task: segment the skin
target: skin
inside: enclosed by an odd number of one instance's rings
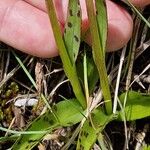
[[[45,0],[1,0],[0,3],[0,41],[6,43],[11,46],[24,52],[35,56],[42,57],[53,57],[58,55],[58,52],[49,20],[45,4]],[[109,0],[106,0],[108,13],[108,32],[107,47],[108,51],[113,51],[118,49],[122,47],[127,43],[131,36],[132,30],[133,22],[130,15],[123,8]],[[68,0],[59,1],[61,0],[55,0],[55,5],[59,22],[60,22],[60,26],[63,32],[64,25],[66,20],[67,12],[67,8]],[[80,0],[82,13],[82,32],[85,33],[89,27],[89,24],[85,4],[85,0]],[[150,0],[132,0],[132,3],[138,7],[143,7],[150,4]],[[91,35],[87,35],[86,40],[89,44],[91,43],[90,36]]]

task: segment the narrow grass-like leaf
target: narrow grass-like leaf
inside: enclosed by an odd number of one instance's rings
[[[70,57],[70,59],[72,63],[72,64],[76,64],[75,63],[78,53],[80,44],[81,24],[81,14],[80,9],[79,0],[69,0],[68,15],[68,16],[65,27],[64,38],[65,45],[68,53]]]
[[[48,112],[43,115],[39,117],[35,120],[32,122],[27,130],[28,131],[47,131],[48,134],[49,133],[54,129],[58,127],[58,121],[57,121],[52,113],[48,111]],[[33,133],[35,134],[29,134],[21,135],[14,145],[13,145],[12,149],[15,150],[19,150],[17,149],[23,150],[27,149],[28,150],[32,149],[37,143],[39,143],[42,138],[46,133],[46,132],[44,133],[39,134]]]
[[[124,111],[123,113],[121,109],[119,112],[119,116],[118,120],[122,120],[124,114],[125,114],[126,120],[129,121],[135,120],[143,118],[148,117],[150,116],[150,95],[143,95],[138,92],[130,91],[127,94],[127,99],[126,104],[124,110]],[[126,93],[124,93],[119,97],[122,103],[123,104],[124,104],[124,100],[125,100]]]
[[[87,67],[88,81],[89,89],[89,93],[92,93],[94,89],[97,82],[98,82],[99,76],[98,71],[96,67],[92,57],[91,58],[87,57]]]
[[[12,51],[13,54],[16,59],[21,67],[22,67],[23,71],[24,71],[31,82],[32,84],[35,88],[36,90],[37,88],[36,83],[35,82],[28,70],[27,70],[25,66],[20,59],[15,53],[15,52]],[[50,111],[51,109],[51,108],[49,104],[43,94],[40,95],[42,99],[45,103],[47,107],[47,109],[48,107]]]
[[[90,29],[92,40],[93,55],[95,63],[97,67],[99,74],[100,78],[100,82],[104,98],[105,102],[106,110],[107,114],[111,114],[112,112],[112,107],[111,96],[110,92],[108,79],[107,74],[107,72],[105,64],[105,60],[104,51],[106,50],[102,49],[105,47],[106,41],[100,39],[103,37],[102,33],[103,34],[105,39],[106,33],[104,34],[105,33],[103,32],[107,32],[107,26],[105,27],[106,29],[101,32],[99,26],[98,27],[98,21],[97,17],[99,17],[103,16],[103,17],[98,19],[101,21],[102,21],[102,23],[99,23],[100,26],[104,21],[100,19],[107,19],[106,13],[103,13],[103,15],[96,16],[95,13],[94,7],[93,0],[86,0],[87,10],[89,18],[90,24]],[[95,9],[100,9],[100,11],[98,11],[99,14],[101,10],[106,9],[103,0],[99,0],[102,2],[100,3],[98,3],[99,8],[95,7],[97,8]],[[106,22],[105,20],[104,23],[103,28]],[[100,37],[99,33],[100,34],[102,35]],[[105,41],[105,43],[101,43]]]
[[[20,136],[18,135],[10,135],[12,136],[0,137],[0,144],[4,142],[12,141],[16,141],[16,139]]]
[[[92,57],[90,56],[92,55],[91,51],[89,52],[87,52],[89,50],[86,48],[84,48],[84,51],[86,51],[86,56],[87,66],[87,76],[88,84],[89,94],[92,94],[93,91],[97,82],[98,82],[99,76],[97,69]],[[83,86],[84,84],[84,73],[83,69],[84,71],[83,61],[83,57],[79,57],[76,63],[77,66],[77,70],[79,78],[82,83]]]
[[[64,70],[71,83],[74,92],[76,97],[84,109],[86,107],[86,103],[84,94],[79,81],[75,65],[72,65],[72,61],[71,61],[69,56],[68,51],[65,46],[65,45],[60,28],[56,14],[53,2],[52,0],[45,0],[47,5],[48,13],[50,20],[54,35],[59,52],[61,59],[63,64]],[[76,2],[77,4],[77,1]]]
[[[87,105],[88,107],[90,103],[89,102],[89,93],[88,82],[87,69],[87,59],[86,52],[85,52],[83,57],[83,61],[84,75],[84,86],[87,103]]]
[[[53,130],[59,128],[57,127],[65,126],[69,126],[75,124],[79,122],[83,119],[84,115],[83,115],[84,113],[82,108],[77,101],[78,100],[72,99],[73,100],[68,100],[60,102],[53,107],[53,111],[57,116],[58,119],[56,119],[56,118],[52,112],[50,111],[47,112],[41,116],[40,116],[30,124],[27,130],[28,132],[37,131],[38,131],[37,133],[41,131],[42,132],[44,133],[39,134],[34,134],[36,133],[21,135],[20,137],[13,146],[12,149],[15,150],[30,150],[37,144],[38,144],[43,137],[47,132],[47,134],[49,133]]]
[[[104,57],[105,55],[106,49],[107,33],[107,26],[108,26],[106,17],[107,15],[106,6],[105,1],[101,0],[97,0],[95,1],[96,5],[95,3],[96,7],[96,13],[97,23],[98,27],[99,35],[100,40],[103,52]]]
[[[1,127],[0,126],[0,130],[6,132],[13,134],[19,135],[23,135],[36,134],[45,134],[48,132],[46,131],[17,131],[5,128]]]
[[[23,71],[24,71],[31,82],[35,89],[37,89],[37,88],[36,84],[34,80],[24,65],[20,59],[13,50],[12,52],[13,54],[20,66],[22,67]]]
[[[96,109],[96,111],[95,109],[91,115],[91,117],[86,120],[83,126],[79,136],[77,146],[77,150],[79,150],[83,149],[88,150],[92,149],[93,144],[96,142],[97,137],[98,137],[100,132],[102,131],[109,122],[113,120],[113,115],[108,116],[103,113],[100,109]]]

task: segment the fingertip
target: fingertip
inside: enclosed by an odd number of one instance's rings
[[[107,8],[108,20],[108,31],[107,44],[107,48],[106,48],[108,52],[116,51],[117,50],[123,47],[128,42],[131,37],[132,33],[133,23],[131,16],[127,13],[127,11],[118,5],[114,3],[111,1],[106,1]],[[91,37],[88,33],[85,39],[86,42],[91,45]],[[88,23],[87,24],[88,26]]]
[[[128,42],[131,37],[133,28],[133,22],[131,17],[127,12],[127,11],[118,5],[110,1],[107,1],[108,20],[108,32],[107,47],[107,51],[113,51],[117,50],[121,48]]]
[[[34,7],[23,1],[15,0],[14,0],[12,5],[10,5],[9,1],[12,1],[10,0],[6,0],[8,1],[3,1],[2,4],[5,4],[5,15],[1,16],[0,17],[0,40],[9,45],[15,48],[31,55],[33,55],[39,57],[53,57],[58,55],[58,51],[57,48],[52,29],[47,13],[44,12]],[[60,23],[61,30],[63,28]]]
[[[138,7],[143,7],[150,4],[150,0],[130,0],[131,3]]]

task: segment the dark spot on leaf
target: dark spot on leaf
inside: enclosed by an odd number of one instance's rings
[[[16,144],[20,145],[23,138],[23,136],[20,137],[22,138],[20,138],[18,143]]]
[[[98,11],[96,9],[96,15],[98,15]]]
[[[84,146],[82,145],[80,145],[80,150],[84,150]]]
[[[55,104],[53,107],[53,108],[56,112],[57,110],[57,108]]]
[[[80,10],[78,10],[77,15],[79,18],[80,16]]]
[[[82,136],[83,136],[83,131],[79,134]]]
[[[69,9],[69,12],[70,16],[74,16],[73,15],[72,9]]]
[[[64,34],[66,34],[66,29],[65,27]]]
[[[103,125],[101,124],[98,125],[99,128],[103,128]]]
[[[19,142],[16,144],[18,145],[22,144],[21,143],[20,139]]]
[[[97,132],[96,134],[97,138],[99,136],[99,132]]]
[[[92,125],[90,121],[89,122],[89,126],[92,127]]]
[[[69,122],[66,124],[70,125],[73,125],[73,122]]]
[[[48,120],[49,124],[52,125],[54,124],[54,121],[52,120]]]
[[[49,120],[47,116],[44,116],[43,120],[46,122],[50,121]]]
[[[28,144],[25,148],[25,149],[29,149],[29,145]]]
[[[40,140],[34,139],[36,140],[31,139],[27,141],[30,143],[31,143],[39,141]]]
[[[35,122],[37,122],[41,119],[39,118],[41,117],[37,118]]]
[[[72,27],[72,23],[71,22],[67,22],[69,23],[67,24],[70,29]]]
[[[106,4],[104,0],[103,3],[106,8]]]
[[[78,3],[78,5],[80,5],[79,0],[77,1]]]
[[[74,34],[74,38],[76,42],[79,42],[79,38],[75,35]]]
[[[85,131],[84,134],[85,137],[87,138],[89,134],[89,133]]]
[[[35,143],[33,143],[29,145],[31,147],[27,148],[31,150],[35,145]],[[40,140],[36,141],[39,142],[39,141]]]
[[[81,143],[81,138],[79,138],[79,142]]]

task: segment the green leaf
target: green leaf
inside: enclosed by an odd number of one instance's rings
[[[94,7],[93,0],[86,0],[87,9],[90,25],[90,29],[92,41],[93,57],[99,74],[100,80],[100,84],[104,98],[106,109],[107,114],[111,114],[112,112],[112,105],[111,96],[108,79],[106,66],[105,63],[105,49],[104,49],[106,45],[105,46],[106,42],[107,26],[104,25],[106,25],[107,17],[106,13],[104,13],[104,9],[106,12],[106,8],[104,4],[106,2],[103,0],[98,0],[102,2],[97,2],[96,9],[98,13],[95,17],[95,11]],[[103,29],[101,28],[103,27],[106,29]],[[102,9],[102,14],[100,14],[101,12]],[[101,31],[100,31],[101,29],[103,30]],[[104,40],[103,38],[104,35]],[[98,8],[97,6],[98,4]],[[100,22],[101,20],[101,24]],[[103,26],[101,27],[99,26]]]
[[[150,150],[150,145],[145,145],[147,144],[143,145],[141,149],[144,150]]]
[[[85,49],[87,56],[87,75],[89,92],[91,95],[93,91],[97,82],[98,82],[99,76],[96,66],[92,57],[90,56],[92,55],[90,51],[88,54],[87,49],[86,47]],[[83,85],[84,83],[84,79],[83,74],[84,76],[83,69],[83,57],[81,57],[83,56],[79,57],[76,64],[77,64],[77,68],[78,76],[80,80],[82,83]]]
[[[87,61],[87,67],[88,73],[87,71],[88,77],[88,81],[89,89],[90,93],[92,93],[94,89],[96,84],[98,81],[99,77],[97,69],[94,62],[92,58],[88,58]]]
[[[124,109],[126,120],[129,121],[135,120],[143,118],[150,116],[150,95],[142,95],[141,93],[132,91],[130,91],[127,93],[126,104]],[[119,98],[123,105],[126,95],[126,93],[123,93]],[[124,115],[124,114],[121,109],[119,112],[118,120],[124,120],[122,119]]]
[[[4,142],[13,141],[15,141],[18,137],[20,135],[11,135],[13,136],[8,136],[0,137],[0,144]]]
[[[74,92],[77,99],[79,101],[83,108],[86,108],[86,102],[84,94],[79,81],[77,73],[75,64],[73,63],[68,53],[68,49],[66,47],[66,43],[64,42],[64,38],[62,37],[62,33],[60,28],[60,24],[59,24],[55,10],[54,4],[52,0],[45,0],[48,12],[49,17],[53,31],[53,32],[55,39],[59,52],[63,65],[63,66],[65,73],[70,81]]]
[[[71,61],[73,65],[75,62],[78,54],[80,43],[80,41],[81,37],[80,39],[81,29],[81,13],[80,9],[79,0],[69,0],[68,16],[65,27],[64,34],[64,39],[65,45]]]
[[[101,0],[97,0],[95,1],[96,5],[95,3],[96,7],[96,15],[99,32],[100,40],[103,51],[104,57],[105,55],[106,49],[107,33],[107,28],[108,26],[106,17],[107,15],[106,6],[105,1]]]
[[[52,130],[56,129],[62,126],[69,126],[75,124],[79,122],[83,119],[84,115],[82,114],[84,113],[81,107],[75,99],[73,100],[67,100],[60,102],[57,104],[52,108],[54,113],[53,113],[49,111],[44,114],[45,115],[40,116],[30,124],[27,130],[28,131],[46,131],[45,133],[37,134],[27,134],[21,135],[13,146],[12,149],[15,150],[31,150],[35,145],[39,143],[39,142],[43,137],[44,136],[49,133],[53,131]],[[57,117],[57,118],[55,117],[56,115]]]
[[[90,150],[95,142],[96,142],[96,140],[100,132],[102,132],[102,131],[109,122],[113,120],[113,115],[108,116],[103,113],[100,109],[96,109],[91,115],[90,118],[89,118],[85,121],[79,136],[77,146],[77,150],[85,149],[86,150]]]
[[[84,112],[81,106],[76,99],[71,99],[73,100],[66,100],[61,102],[56,105],[57,106],[53,108],[55,108],[55,113],[59,120],[59,124],[62,126],[68,126],[73,125],[81,121],[84,116]]]

